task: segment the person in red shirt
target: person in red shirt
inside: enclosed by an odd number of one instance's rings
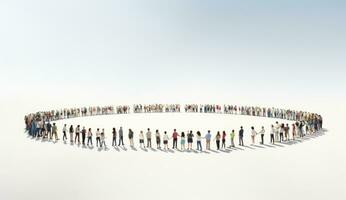
[[[177,143],[179,134],[177,132],[175,128],[172,136],[173,140],[173,149],[177,149]]]

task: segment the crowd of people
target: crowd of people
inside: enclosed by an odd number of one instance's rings
[[[268,141],[273,144],[276,142],[284,142],[316,133],[322,129],[323,120],[321,116],[317,114],[307,112],[272,108],[266,108],[245,106],[223,105],[224,113],[275,118],[294,121],[291,125],[277,122],[270,127],[268,137]],[[89,116],[115,114],[130,114],[130,107],[125,105],[116,107],[110,106],[98,107],[88,107],[67,109],[39,112],[26,115],[25,120],[26,130],[31,137],[46,140],[54,140],[56,143],[59,139],[58,134],[58,127],[54,121],[71,118]],[[214,137],[210,130],[204,136],[199,130],[195,133],[192,131],[182,132],[178,133],[176,129],[169,135],[166,130],[162,135],[158,129],[153,135],[151,130],[147,129],[146,133],[140,131],[138,135],[139,143],[141,148],[152,148],[152,138],[155,142],[157,148],[161,148],[162,143],[165,150],[169,149],[169,141],[172,140],[172,149],[177,149],[178,139],[180,137],[180,150],[192,150],[193,141],[196,140],[196,150],[203,151],[202,142],[205,139],[205,149],[210,150],[210,144],[213,136],[217,150],[226,148],[226,141],[228,137],[230,142],[229,147],[235,147],[235,141],[236,133],[234,129],[230,133],[217,131]],[[106,147],[106,134],[104,129],[97,129],[95,133],[95,137],[91,128],[87,129],[78,125],[75,127],[71,124],[68,128],[66,123],[62,129],[63,141],[67,142],[69,137],[69,143],[87,146],[93,146],[93,137],[96,142],[96,147],[101,148]],[[134,113],[169,112],[180,112],[180,104],[158,104],[144,105],[138,104],[133,107]],[[216,113],[222,113],[222,106],[209,104],[201,105],[193,104],[185,105],[185,112]],[[250,134],[252,144],[256,144],[256,139],[259,134],[260,138],[260,144],[264,144],[267,132],[264,126],[257,131],[254,127],[251,127]],[[121,126],[118,131],[115,127],[112,130],[112,146],[124,145],[124,131]],[[244,146],[244,138],[245,132],[243,127],[240,128],[237,135],[240,146]],[[134,141],[135,133],[132,129],[128,129],[128,137],[130,146],[134,147]]]
[[[178,133],[177,129],[175,129],[170,133],[164,131],[162,135],[160,130],[155,130],[153,133],[149,127],[145,133],[142,129],[138,134],[138,139],[139,147],[143,149],[150,148],[155,148],[167,151],[171,148],[182,151],[191,150],[203,151],[203,149],[207,150],[211,150],[211,143],[215,141],[216,150],[224,150],[227,148],[236,148],[236,136],[239,146],[244,146],[244,138],[246,134],[245,128],[241,127],[238,131],[233,130],[228,133],[225,131],[218,131],[213,133],[209,130],[204,134],[199,131],[194,132],[191,130]],[[267,143],[275,144],[277,142],[281,143],[305,137],[307,135],[313,135],[322,129],[322,123],[318,122],[311,124],[302,121],[298,121],[290,125],[277,122],[271,126],[268,133],[263,125],[258,131],[253,127],[248,131],[251,138],[251,145],[259,144],[263,145]],[[65,124],[62,128],[62,140],[66,143],[68,142],[72,144],[82,145],[85,147],[94,147],[94,144],[98,149],[107,148],[106,135],[105,129],[97,128],[95,132],[90,128],[81,127],[81,125],[74,126]],[[49,121],[46,123],[39,123],[33,126],[32,137],[37,138],[42,138],[42,140],[54,140],[56,143],[59,139],[58,134],[58,129],[55,123],[51,124]],[[118,130],[114,127],[109,135],[111,139],[111,143],[113,147],[120,146],[125,146],[124,140],[126,138],[130,147],[135,148],[135,140],[136,134],[132,129],[128,129],[126,137],[124,128],[120,127]],[[257,137],[260,137],[260,141],[257,143]],[[196,148],[193,147],[195,144]],[[178,148],[178,143],[180,144]]]
[[[195,104],[186,104],[185,107],[185,112],[189,112],[198,113],[198,112],[203,113],[222,113],[222,107],[221,105],[211,104],[199,104],[201,105]]]
[[[180,112],[180,104],[143,104],[145,105],[139,104],[135,104],[133,107],[133,112],[136,113],[154,113],[171,112]]]

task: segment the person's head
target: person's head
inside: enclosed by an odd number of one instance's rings
[[[174,129],[174,132],[176,132],[176,129]]]
[[[232,132],[234,133],[235,131],[233,128]]]
[[[156,130],[156,133],[160,132],[158,131],[160,130]]]
[[[197,135],[200,136],[201,136],[201,134],[198,130],[197,132]]]
[[[192,134],[192,131],[190,131],[190,134]]]
[[[254,127],[252,125],[251,129],[254,130]]]
[[[103,133],[105,129],[103,127],[102,131]]]
[[[84,129],[85,129],[84,125],[83,128]]]
[[[290,125],[286,124],[287,127]]]
[[[242,129],[243,129],[243,126],[239,127]]]
[[[264,126],[262,126],[262,129],[264,129]]]
[[[209,133],[212,131],[208,130],[208,134]]]
[[[65,128],[67,125],[68,124],[64,124]]]
[[[71,125],[70,128],[73,128],[73,125]]]
[[[278,121],[276,121],[276,124],[278,124]]]
[[[92,129],[90,127],[89,129],[90,133]]]
[[[53,123],[53,127],[54,126],[57,124]]]
[[[150,128],[146,129],[149,131],[150,131]]]
[[[274,126],[275,125],[271,125],[272,129]]]
[[[164,130],[164,134],[167,134],[166,130],[165,132]]]
[[[181,134],[181,137],[185,137],[185,133],[183,131]]]
[[[99,128],[97,128],[97,131],[99,131]]]
[[[143,131],[141,129],[140,133],[143,134]]]
[[[76,126],[79,128],[80,128],[80,125]]]
[[[226,134],[225,130],[224,132],[223,130],[223,134]]]
[[[115,131],[116,130],[113,126],[113,131]]]

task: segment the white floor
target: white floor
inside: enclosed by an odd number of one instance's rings
[[[199,130],[204,133],[210,128],[214,134],[216,130],[225,130],[229,133],[232,128],[238,130],[242,124],[245,128],[246,145],[249,145],[250,136],[249,131],[250,126],[255,126],[257,131],[263,124],[269,132],[269,125],[277,120],[255,117],[209,114],[142,114],[80,118],[58,122],[60,131],[63,123],[86,126],[94,129],[98,127],[107,129],[109,149],[105,151],[100,151],[96,149],[86,149],[61,142],[56,144],[29,139],[23,131],[23,114],[14,112],[10,117],[16,120],[12,121],[3,119],[6,133],[1,145],[0,190],[0,199],[103,199],[288,199],[342,199],[346,199],[346,165],[344,141],[345,137],[342,133],[339,124],[332,120],[326,120],[325,127],[328,131],[318,137],[305,140],[296,144],[284,144],[273,147],[245,147],[241,149],[222,152],[198,153],[166,152],[150,150],[146,152],[138,148],[138,135],[136,139],[137,152],[127,147],[126,151],[122,149],[116,150],[110,146],[110,128],[123,126],[125,130],[131,126],[137,135],[139,130],[148,128],[171,132],[176,127],[178,131]],[[265,141],[268,142],[268,134]]]

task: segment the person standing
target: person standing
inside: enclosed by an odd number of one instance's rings
[[[122,145],[123,146],[124,146],[123,137],[123,131],[122,127],[120,127],[119,132],[119,142],[118,146]]]
[[[275,129],[274,125],[271,125],[270,140],[270,141],[273,145],[275,142],[274,134],[276,133],[276,127]]]
[[[185,134],[183,131],[181,134],[181,138],[180,142],[181,146],[181,150],[185,150],[185,143],[186,141]]]
[[[55,123],[53,123],[52,130],[52,135],[54,136],[55,140],[56,143],[57,141],[58,140],[59,140],[57,133],[58,129],[57,131],[57,127]]]
[[[219,131],[218,131],[215,138],[216,142],[217,150],[220,150],[220,145],[221,135]]]
[[[134,148],[132,147],[134,147],[133,137],[134,139],[134,133],[130,128],[129,130],[129,134],[128,135],[130,143],[130,147]]]
[[[194,136],[191,130],[187,135],[188,143],[188,150],[192,150],[192,147],[193,139]]]
[[[163,138],[164,148],[166,152],[169,148],[168,149],[168,144],[169,136],[168,136],[166,131],[165,130]]]
[[[145,148],[144,141],[144,136],[143,131],[140,131],[139,138],[140,148]]]
[[[87,145],[88,147],[90,142],[91,146],[93,146],[92,139],[92,132],[91,128],[89,128],[87,136],[88,138]]]
[[[177,132],[175,128],[174,131],[172,135],[173,141],[173,148],[171,149],[177,149],[177,145],[178,139],[179,134]]]
[[[116,141],[117,137],[117,134],[116,129],[117,128],[113,127],[112,132],[112,146],[116,146],[117,144],[117,139]]]
[[[100,135],[101,141],[101,145],[100,145],[102,149],[103,145],[106,150],[107,146],[106,148],[105,137],[106,139],[105,134],[105,129],[102,129],[102,131]]]
[[[284,128],[285,137],[285,141],[289,141],[289,129],[290,129],[288,124],[286,124],[286,126]]]
[[[244,134],[244,130],[242,126],[241,127],[239,131],[239,146],[244,146],[243,138]]]
[[[280,131],[280,143],[282,143],[284,138],[284,128],[285,128],[284,124],[281,124]]]
[[[261,143],[263,146],[264,142],[264,138],[265,130],[264,126],[262,126],[261,131],[259,133],[261,136]]]
[[[232,130],[230,137],[231,135],[231,147],[235,147],[234,139],[235,137],[235,130]]]
[[[79,124],[76,128],[75,135],[75,142],[76,144],[78,140],[78,144],[80,144],[80,126]]]
[[[160,142],[161,144],[161,137],[159,131],[160,130],[156,130],[155,137],[156,137],[156,141],[157,149],[161,149]]]
[[[148,127],[146,135],[147,137],[147,148],[151,148],[151,136],[152,134],[149,128]]]
[[[226,137],[227,135],[225,131],[223,131],[222,136],[222,143],[221,148],[226,149]]]
[[[52,133],[52,126],[50,122],[49,120],[46,126],[47,133],[49,136],[49,140],[52,140],[52,136],[53,138]]]
[[[197,151],[200,150],[198,151],[202,151],[202,146],[201,141],[202,139],[201,134],[198,130],[196,134],[197,147]]]
[[[255,144],[255,138],[258,133],[255,131],[254,127],[251,127],[251,134],[252,144]]]
[[[99,128],[97,128],[96,135],[96,147],[99,147],[99,144],[102,148],[101,143],[101,134]]]
[[[82,145],[85,146],[86,132],[86,131],[85,127],[83,127],[81,132],[82,134]]]
[[[276,121],[275,128],[275,141],[279,141],[279,136],[280,128],[280,124],[277,122]]]
[[[71,125],[69,130],[70,136],[70,141],[72,145],[73,143],[73,136],[74,130],[73,125]]]
[[[67,134],[66,136],[67,132],[67,126],[68,125],[64,124],[63,131],[63,141],[65,142],[67,139]]]
[[[211,136],[212,138],[211,132],[209,129],[206,135],[205,134],[206,144],[206,149],[209,150],[210,150]]]
[[[295,124],[292,124],[292,139],[295,140],[296,134],[296,128]]]

